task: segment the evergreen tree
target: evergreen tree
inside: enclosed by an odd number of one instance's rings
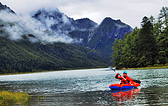
[[[157,20],[152,16],[149,18],[145,16],[142,20],[141,25],[142,26],[141,29],[135,28],[132,33],[128,34],[125,35],[123,41],[118,42],[117,38],[114,46],[116,47],[113,47],[114,52],[112,56],[113,58],[114,66],[123,67],[130,67],[128,68],[135,67],[142,67],[150,65],[154,65],[155,63],[160,64],[164,64],[168,63],[168,18],[168,7],[162,7],[162,9],[160,11],[159,17]]]
[[[146,17],[143,17],[142,22],[141,21],[142,28],[139,35],[140,39],[139,40],[139,47],[140,59],[138,63],[139,63],[139,67],[140,66],[142,65],[140,65],[142,62],[144,66],[151,65],[152,65],[156,62],[157,50],[156,42],[155,38],[153,34],[153,26],[151,22],[148,18],[149,17],[144,16]],[[145,60],[145,64],[144,62]]]
[[[119,39],[115,39],[114,46],[112,46],[113,53],[111,57],[112,57],[112,61],[111,62],[115,63],[113,65],[117,67],[117,68],[121,68],[122,66],[122,64],[120,60],[122,55],[121,52],[122,54],[122,44],[123,46],[122,41],[121,39],[117,40]]]
[[[160,19],[158,19],[158,20],[155,24],[154,22],[153,29],[153,33],[155,37],[159,36],[162,32],[162,23]]]
[[[156,38],[156,42],[157,42],[159,50],[158,53],[158,59],[160,64],[164,64],[168,62],[168,47],[167,49],[168,45],[168,26],[166,26],[166,27],[160,35]]]
[[[168,17],[168,7],[162,7],[161,11],[160,9],[159,19],[161,19],[163,23],[166,23],[167,25],[166,21]]]
[[[123,54],[121,58],[122,63],[124,67],[128,68],[129,67],[134,67],[135,66],[134,62],[135,64],[135,56],[133,55],[133,51],[132,50],[134,45],[132,33],[132,34],[127,35],[126,33],[125,36],[123,37],[125,37],[123,41],[122,54]]]
[[[168,55],[168,48],[167,50],[168,44],[168,7],[162,7],[161,11],[160,9],[159,19],[157,23],[156,23],[154,27],[155,29],[155,33],[157,36],[156,41],[159,49],[158,52],[158,63],[163,64],[167,63],[168,61],[168,57],[167,59]]]

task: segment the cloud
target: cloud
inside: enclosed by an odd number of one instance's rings
[[[65,25],[66,24],[71,24],[71,23],[68,18],[68,17],[63,14],[62,19]]]
[[[157,0],[117,0],[119,1],[113,0],[95,0],[97,1],[84,2],[78,3],[80,2],[74,3],[70,3],[66,5],[62,6],[59,7],[60,10],[69,16],[75,18],[75,19],[85,17],[87,17],[91,19],[100,24],[102,20],[106,17],[110,17],[116,20],[119,19],[120,19],[127,24],[131,25],[134,28],[136,26],[140,27],[140,23],[141,23],[143,17],[146,16],[150,17],[152,15],[156,17],[157,18],[158,13],[159,15],[159,11],[162,7],[163,6],[168,3],[168,1],[164,0],[159,1]]]
[[[100,24],[102,20],[106,17],[110,17],[116,20],[116,19],[120,19],[124,22],[132,26],[133,27],[137,26],[140,27],[140,23],[142,20],[143,16],[147,16],[150,17],[150,15],[157,17],[159,13],[159,10],[168,3],[168,1],[166,0],[116,0],[118,1],[114,0],[1,0],[2,3],[7,5],[13,9],[16,13],[24,15],[29,13],[34,10],[36,10],[40,8],[45,7],[59,8],[59,10],[72,18],[76,19],[81,18],[85,18],[87,17],[96,22]]]
[[[22,36],[25,35],[33,34],[35,37],[29,39],[33,42],[39,41],[46,42],[50,42],[48,43],[55,42],[59,42],[70,43],[74,40],[73,39],[67,36],[65,32],[64,34],[57,32],[53,32],[47,28],[41,23],[36,20],[34,20],[29,16],[20,16],[10,13],[6,11],[1,11],[0,14],[0,20],[2,20],[4,25],[5,25],[4,28],[8,33],[9,34],[9,38],[13,40],[18,40],[22,39]],[[53,24],[52,22],[52,18],[51,20],[48,19],[46,20],[49,25]],[[48,22],[51,21],[51,23]]]

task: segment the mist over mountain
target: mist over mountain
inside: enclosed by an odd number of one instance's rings
[[[56,70],[60,69],[93,67],[106,66],[111,65],[110,61],[112,52],[112,48],[114,40],[122,38],[125,34],[125,33],[129,34],[132,30],[130,26],[125,24],[119,20],[113,20],[112,18],[108,17],[105,18],[100,25],[96,23],[88,18],[79,19],[75,20],[60,12],[58,8],[53,9],[49,8],[42,8],[36,11],[33,11],[29,17],[25,16],[19,16],[12,10],[8,7],[0,3],[0,42],[4,42],[2,43],[0,52],[1,54],[1,58],[6,59],[0,66],[1,69],[5,69],[9,68],[13,70],[17,70],[22,71],[22,67],[25,71],[37,69],[46,70]],[[35,63],[37,65],[31,65]],[[19,53],[20,55],[16,55]],[[32,57],[29,59],[28,57]],[[48,67],[46,68],[42,66]]]
[[[75,31],[82,31],[80,32],[86,31],[90,31],[88,30],[93,29],[97,27],[98,25],[98,24],[87,18],[86,18],[75,20],[74,19],[69,17],[63,13],[62,13],[56,8],[55,10],[51,9],[41,8],[43,9],[39,9],[36,13],[35,11],[34,16],[32,13],[32,18],[36,19],[37,20],[42,23],[45,28],[50,31],[52,31],[55,33],[53,34],[58,34],[60,36],[64,36],[68,37],[67,36],[73,39],[72,42],[72,43],[76,43],[78,44],[83,43],[80,41],[84,40],[83,37],[75,37],[71,36],[70,32]]]
[[[14,11],[9,9],[9,8],[9,7],[6,8],[1,10],[0,13],[0,19],[1,23],[5,26],[3,28],[7,34],[9,39],[17,41],[23,38],[21,37],[24,35],[26,35],[27,36],[31,34],[35,36],[33,37],[29,37],[29,40],[32,42],[39,42],[50,43],[57,42],[72,43],[73,41],[73,39],[68,36],[67,35],[66,33],[62,33],[62,31],[58,30],[54,32],[54,30],[53,32],[49,26],[48,28],[46,24],[36,20],[30,16],[21,16],[17,15],[13,12],[10,11]],[[49,20],[45,23],[49,24],[54,23],[50,20]],[[1,4],[0,8],[5,6]],[[0,36],[2,36],[1,34]]]
[[[13,12],[7,7],[7,8],[0,10],[0,64],[0,73],[24,72],[30,72],[48,70],[60,70],[67,69],[86,68],[101,67],[108,66],[103,60],[102,62],[101,54],[98,52],[94,50],[81,46],[76,45],[75,43],[72,43],[73,39],[66,35],[68,34],[63,31],[59,30],[52,31],[52,29],[39,21],[31,17],[27,17],[19,16]],[[1,3],[0,8],[5,6]],[[46,24],[48,23],[47,21]]]
[[[122,20],[113,20],[112,18],[108,17],[107,17],[102,21],[100,25],[99,25],[93,21],[87,18],[86,18],[75,20],[62,13],[57,9],[55,10],[57,11],[50,11],[43,9],[41,9],[36,12],[36,14],[32,17],[38,20],[53,31],[57,33],[60,32],[63,34],[65,34],[76,41],[77,42],[72,42],[79,45],[93,49],[99,51],[102,55],[104,59],[105,57],[107,61],[110,61],[110,55],[112,54],[112,50],[111,47],[116,38],[119,39],[123,37],[124,37],[125,33],[129,34],[133,29],[128,25],[122,22],[120,21]],[[48,25],[46,25],[46,22],[48,22]],[[51,22],[48,21],[50,20]]]
[[[35,15],[31,14],[33,18],[37,19],[39,21],[43,24],[49,29],[53,29],[51,30],[56,32],[59,31],[65,32],[63,31],[83,30],[84,30],[96,27],[97,26],[99,25],[88,18],[79,19],[75,20],[74,19],[69,17],[63,13],[61,13],[57,7],[55,10],[46,8],[41,8],[43,9],[40,9],[36,12],[33,14]]]

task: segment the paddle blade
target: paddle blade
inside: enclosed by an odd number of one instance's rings
[[[113,70],[115,73],[115,68],[117,67],[113,67],[109,66],[110,70]]]
[[[135,87],[139,87],[141,85],[138,83],[136,83],[132,85]]]
[[[134,80],[132,81],[140,84],[142,82],[139,80]]]

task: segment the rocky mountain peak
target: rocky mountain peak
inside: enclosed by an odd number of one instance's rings
[[[15,12],[5,5],[3,5],[0,1],[0,12],[2,10],[6,10],[15,14]]]
[[[79,19],[75,20],[75,23],[78,28],[87,29],[96,28],[94,27],[98,26],[98,24],[88,18],[81,18],[83,19]]]
[[[124,23],[120,20],[115,20],[110,17],[106,17],[101,23],[100,25],[99,25],[93,21],[88,18],[84,18],[75,20],[74,19],[67,16],[59,11],[48,11],[42,10],[44,11],[38,10],[34,16],[37,20],[41,20],[41,22],[45,21],[46,25],[48,23],[52,23],[50,26],[50,28],[54,31],[58,33],[59,32],[66,34],[73,39],[80,41],[80,42],[75,43],[79,45],[80,45],[96,50],[102,54],[106,61],[110,61],[110,56],[112,52],[111,46],[113,46],[113,41],[114,43],[115,39],[119,39],[124,37],[125,33],[130,34],[128,33],[132,32],[132,28],[128,25]]]
[[[36,14],[32,15],[32,17],[38,19],[39,20],[43,20],[48,18],[51,19],[58,20],[58,19],[63,17],[64,14],[60,12],[57,8],[55,9],[50,9],[42,8],[40,9],[36,12],[34,13]]]
[[[122,25],[126,25],[125,23],[121,22],[121,20],[120,19],[116,20],[115,20],[110,17],[106,17],[101,23],[100,26],[109,25],[107,26],[111,25],[109,26],[115,26],[117,24]]]

